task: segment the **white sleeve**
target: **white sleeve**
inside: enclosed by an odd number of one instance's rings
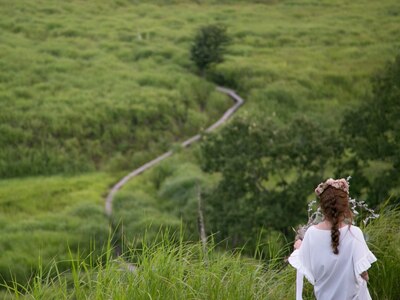
[[[290,264],[306,277],[309,282],[314,285],[315,281],[313,274],[312,276],[311,267],[311,260],[310,245],[309,230],[311,229],[308,229],[305,235],[301,245],[300,249],[295,250],[290,256],[288,260]]]
[[[353,262],[355,275],[359,278],[361,273],[362,273],[370,268],[372,263],[377,260],[373,253],[369,249],[364,238],[362,231],[357,227],[352,227],[353,233],[356,239],[354,248],[353,257]]]
[[[304,275],[299,271],[297,269],[296,276],[296,300],[302,300],[303,286],[303,279]]]

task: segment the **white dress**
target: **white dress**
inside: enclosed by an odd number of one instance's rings
[[[300,249],[294,251],[289,258],[289,263],[296,268],[299,274],[303,274],[314,287],[314,291],[315,295],[318,300],[364,300],[371,299],[368,290],[366,281],[359,275],[370,268],[371,264],[376,261],[376,258],[368,248],[361,230],[355,226],[345,226],[340,229],[339,254],[335,255],[331,247],[331,231],[319,229],[312,225],[307,231],[302,242]],[[298,286],[297,299],[301,299],[301,291]],[[302,284],[302,275],[301,277],[301,286]]]

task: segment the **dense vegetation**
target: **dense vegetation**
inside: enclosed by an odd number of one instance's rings
[[[68,245],[73,256],[79,251],[86,254],[95,248],[93,259],[97,256],[108,234],[108,221],[103,212],[103,198],[110,185],[123,175],[122,170],[131,169],[169,148],[171,144],[204,128],[219,116],[230,102],[216,91],[210,81],[235,88],[246,100],[246,105],[232,125],[221,132],[222,136],[237,125],[257,123],[285,134],[277,140],[283,147],[290,136],[297,145],[291,155],[301,154],[301,134],[338,132],[345,111],[357,109],[362,102],[368,103],[359,109],[362,123],[375,124],[366,108],[379,99],[370,78],[398,53],[400,33],[397,22],[400,6],[397,0],[371,1],[258,0],[252,1],[192,1],[188,0],[112,1],[99,0],[86,2],[76,0],[57,3],[47,0],[36,2],[0,0],[0,42],[0,178],[0,199],[1,249],[0,269],[1,277],[10,283],[12,274],[23,285],[37,269],[39,255],[45,267],[54,259],[58,261],[68,258]],[[140,247],[145,230],[150,240],[154,240],[161,225],[178,230],[183,222],[185,229],[184,239],[197,240],[197,213],[199,197],[205,201],[206,230],[215,234],[209,203],[221,201],[215,197],[226,170],[220,169],[214,174],[205,174],[200,167],[202,149],[195,147],[189,152],[181,153],[132,182],[116,196],[113,222],[126,245]],[[303,220],[307,196],[317,176],[332,176],[336,168],[341,177],[355,171],[351,188],[362,196],[371,195],[377,203],[398,190],[398,181],[382,181],[381,190],[374,194],[370,189],[376,178],[393,178],[398,168],[395,155],[398,144],[396,115],[391,116],[375,132],[383,132],[389,155],[381,159],[358,151],[372,138],[364,133],[352,148],[346,142],[346,157],[359,156],[363,161],[346,160],[344,165],[321,161],[319,150],[309,166],[306,161],[276,160],[284,168],[289,197],[294,197],[294,179],[304,178],[300,202],[278,203],[267,197],[260,197],[261,208],[255,221],[269,221],[251,228],[257,236],[261,225],[267,229],[261,237],[266,249],[281,249],[284,239],[275,230],[285,230]],[[208,71],[206,80],[195,75],[196,69],[190,60],[190,48],[198,28],[211,23],[225,25],[231,40],[223,63]],[[277,194],[281,192],[279,170],[262,164],[264,159],[257,157],[247,167],[259,166],[260,183]],[[227,265],[238,262],[236,271],[216,262],[215,268],[224,279],[223,268],[234,271],[233,286],[250,274],[239,258],[228,256]],[[251,128],[249,132],[260,139],[251,145],[259,147],[272,132]],[[276,229],[271,219],[262,217],[272,207],[284,224]],[[384,103],[396,103],[396,90],[388,90]],[[378,270],[396,279],[397,266]],[[391,256],[385,256],[384,263],[398,259],[398,251]],[[58,263],[60,272],[70,269],[70,263]],[[232,295],[238,291],[223,290],[217,296]],[[285,215],[293,206],[299,211],[298,215]],[[385,75],[376,81],[384,88],[387,81]],[[263,271],[256,262],[251,262],[251,270]],[[279,149],[267,148],[271,160]],[[242,175],[252,175],[251,168],[242,168]],[[350,136],[361,128],[348,126]],[[276,283],[276,295],[286,292]],[[162,252],[158,258],[168,260],[168,253]],[[295,173],[305,165],[307,173]],[[254,276],[255,283],[267,278]],[[220,157],[210,152],[209,160]],[[212,291],[212,287],[201,286],[201,296],[207,287]],[[202,261],[197,261],[193,268],[200,268]],[[309,125],[296,127],[294,121]],[[258,183],[248,176],[248,184]],[[245,143],[248,128],[243,127]],[[178,272],[186,272],[184,264]],[[384,293],[391,293],[387,285]]]
[[[226,27],[219,25],[212,24],[206,26],[200,27],[195,37],[192,45],[190,49],[190,57],[199,70],[203,75],[205,70],[209,69],[219,63],[223,62],[224,58],[225,49],[229,41],[229,37],[226,32]]]
[[[185,243],[179,233],[161,236],[160,241],[156,243],[145,238],[140,248],[127,249],[127,253],[136,263],[136,267],[130,270],[124,262],[112,259],[110,248],[104,250],[102,258],[98,261],[84,257],[74,256],[70,258],[70,272],[62,274],[56,272],[56,264],[52,265],[50,269],[43,269],[31,282],[28,288],[21,294],[14,286],[9,286],[8,292],[3,294],[5,299],[20,295],[24,298],[35,299],[142,299],[284,299],[294,299],[295,289],[295,270],[284,263],[283,257],[288,248],[270,254],[271,259],[266,261],[243,257],[240,253],[218,252],[210,241],[205,253],[200,243]],[[365,228],[369,238],[369,245],[379,259],[371,268],[369,287],[371,295],[376,299],[398,299],[400,295],[398,283],[400,268],[400,251],[398,244],[400,233],[397,229],[400,225],[400,210],[387,210],[381,212],[381,217]],[[313,299],[311,284],[306,284],[304,299]]]
[[[50,265],[54,259],[58,261],[67,260],[69,256],[69,251],[87,253],[94,251],[94,255],[100,251],[108,236],[108,222],[104,215],[101,195],[115,178],[103,173],[97,173],[71,177],[59,176],[4,180],[0,181],[0,203],[1,207],[0,216],[0,250],[2,254],[0,258],[0,273],[3,280],[9,282],[13,279],[22,284],[28,280],[32,272],[37,270],[39,259],[44,266]],[[69,267],[67,263],[65,264],[60,263],[60,271]]]
[[[400,54],[398,54],[393,61],[391,59],[382,70],[376,73],[372,80],[373,92],[372,96],[364,100],[360,106],[355,111],[351,111],[345,116],[342,131],[348,135],[348,146],[355,155],[352,160],[354,170],[354,161],[359,165],[367,165],[372,161],[379,161],[384,163],[385,167],[380,170],[375,170],[375,175],[371,178],[365,178],[369,201],[375,204],[380,201],[377,199],[383,199],[393,194],[399,194],[400,179],[398,175],[400,171],[400,158],[399,154],[400,146],[400,103]],[[363,162],[358,164],[357,159]]]
[[[278,1],[243,4],[243,0],[231,5],[224,4],[199,5],[190,1],[172,5],[132,4],[127,1],[112,3],[97,1],[84,4],[78,1],[67,2],[56,5],[46,1],[41,4],[2,0],[1,8],[2,18],[0,24],[2,31],[1,61],[3,72],[1,76],[0,177],[94,170],[107,165],[115,170],[142,163],[180,137],[195,132],[220,111],[224,99],[214,94],[206,113],[201,113],[202,101],[209,97],[210,87],[190,74],[189,48],[195,29],[204,23],[223,20],[233,41],[226,60],[211,76],[219,82],[233,86],[246,95],[249,110],[260,110],[282,122],[294,115],[305,114],[325,125],[334,126],[336,117],[348,106],[356,103],[369,89],[368,76],[393,54],[400,38],[395,21],[399,10],[397,1],[388,0],[378,3],[363,1],[349,3],[342,1],[305,2]],[[161,1],[151,3],[169,3]]]
[[[305,208],[314,188],[324,177],[327,169],[331,172],[331,167],[343,152],[343,147],[335,133],[330,132],[305,119],[298,119],[281,128],[269,120],[253,117],[238,117],[218,133],[206,136],[202,144],[202,168],[208,172],[219,172],[222,178],[217,187],[205,195],[208,208],[207,216],[211,232],[216,234],[217,241],[228,241],[232,248],[245,246],[252,253],[260,237],[260,232],[267,236],[274,231],[279,231],[290,237],[293,225],[303,222],[308,218]]]
[[[142,19],[148,7],[141,7],[136,11],[134,6],[128,11],[121,7],[114,10],[95,2],[84,4],[78,2],[40,5],[21,1],[2,1],[0,26],[2,31],[1,62],[2,68],[0,92],[0,178],[8,177],[96,170],[105,167],[118,170],[141,164],[167,148],[175,141],[195,133],[213,120],[228,104],[225,97],[214,91],[214,86],[188,73],[188,51],[187,42],[179,36],[174,36],[176,32],[173,25],[166,27],[162,31],[148,30],[147,22],[151,22],[155,16]]]
[[[279,127],[272,121],[264,118],[248,117],[237,118],[219,132],[205,137],[201,146],[202,152],[202,168],[209,173],[218,172],[223,176],[217,187],[211,190],[205,199],[209,207],[207,214],[212,233],[216,233],[217,241],[228,241],[234,247],[245,245],[246,249],[253,251],[263,229],[267,229],[267,236],[273,230],[278,230],[287,236],[293,224],[306,219],[304,208],[315,186],[330,174],[336,174],[337,178],[349,175],[355,176],[356,185],[351,188],[351,197],[366,197],[370,205],[377,206],[390,195],[392,203],[400,204],[399,181],[398,176],[400,169],[398,154],[400,150],[400,137],[396,129],[400,119],[399,95],[400,79],[400,55],[373,78],[373,97],[365,101],[358,109],[348,112],[342,122],[342,132],[329,131],[304,118],[291,121],[288,125]],[[373,177],[365,174],[368,165],[373,163],[383,163],[386,167],[382,170],[376,169]]]

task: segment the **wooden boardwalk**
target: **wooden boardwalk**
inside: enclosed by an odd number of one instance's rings
[[[105,212],[107,216],[111,217],[112,213],[112,206],[113,200],[117,192],[131,179],[136,176],[137,176],[167,158],[173,154],[172,150],[167,152],[148,162],[136,169],[131,172],[114,185],[111,189],[109,193],[106,198],[105,205]],[[232,90],[224,87],[217,87],[217,90],[227,95],[235,101],[235,104],[225,112],[221,118],[205,130],[206,132],[210,132],[216,129],[226,122],[236,111],[244,102],[244,100]],[[181,143],[181,147],[187,147],[201,139],[201,135],[198,134],[194,136]]]

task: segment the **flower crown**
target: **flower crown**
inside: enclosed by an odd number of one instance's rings
[[[305,233],[310,226],[317,224],[322,221],[324,217],[321,211],[321,207],[319,207],[314,211],[313,207],[317,202],[317,200],[313,200],[308,203],[308,222],[306,225],[300,226],[295,230],[296,234],[297,232],[296,239],[303,239]],[[350,207],[355,217],[352,224],[355,224],[355,218],[367,215],[363,222],[365,226],[369,220],[372,220],[378,218],[380,214],[376,214],[373,209],[369,208],[367,203],[364,201],[358,201],[349,197],[349,201]],[[351,177],[350,176],[345,179],[344,178],[335,180],[330,178],[324,182],[319,184],[315,190],[316,195],[319,197],[325,190],[329,186],[339,189],[349,194],[349,190],[350,182]],[[364,213],[360,215],[356,208],[362,209]]]
[[[315,194],[318,196],[320,196],[325,190],[328,186],[331,186],[335,188],[343,191],[349,194],[349,184],[347,180],[343,178],[334,180],[336,179],[329,178],[324,182],[320,183],[315,190]]]

